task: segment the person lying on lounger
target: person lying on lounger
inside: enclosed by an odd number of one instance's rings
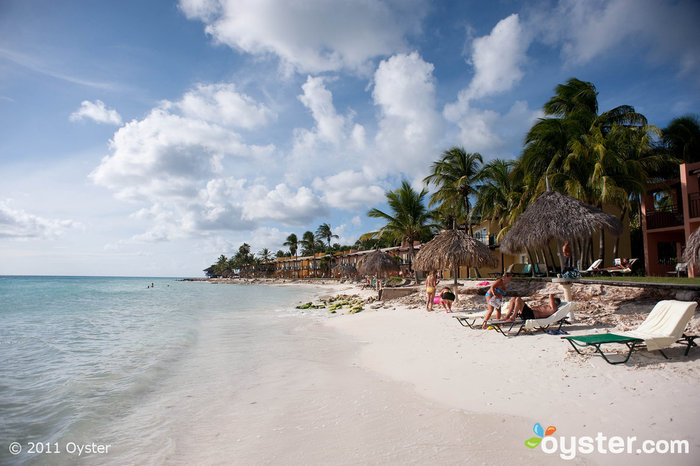
[[[554,297],[554,295],[550,293],[548,304],[530,307],[519,297],[512,298],[509,305],[509,310],[504,321],[513,322],[518,315],[521,315],[523,320],[534,319],[539,319],[548,317],[556,312],[561,302],[559,298]]]

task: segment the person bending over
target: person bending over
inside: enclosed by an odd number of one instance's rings
[[[452,304],[456,297],[455,295],[449,287],[444,287],[440,293],[441,300],[440,302],[446,312],[452,312]]]
[[[511,282],[511,276],[506,272],[502,277],[495,281],[490,287],[485,296],[488,309],[487,313],[484,319],[483,328],[487,328],[487,322],[494,310],[496,312],[495,317],[497,320],[501,318],[501,308],[503,297],[505,296],[507,284]]]
[[[523,320],[534,319],[539,319],[548,317],[556,312],[562,301],[558,298],[554,297],[554,295],[550,293],[548,304],[530,307],[519,297],[512,298],[510,302],[508,314],[504,320],[510,322],[514,321],[517,315],[521,315]]]

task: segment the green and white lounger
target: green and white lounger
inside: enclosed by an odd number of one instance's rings
[[[692,346],[697,346],[694,341],[697,336],[685,335],[683,331],[693,315],[697,306],[697,302],[690,302],[670,300],[658,302],[637,330],[615,334],[611,333],[561,337],[570,343],[577,353],[582,354],[577,347],[592,346],[609,364],[621,364],[627,362],[634,350],[644,347],[649,351],[658,350],[667,359],[666,355],[662,350],[677,342],[687,345],[685,353],[686,357]],[[625,344],[629,350],[625,358],[621,361],[611,362],[601,349],[602,344]]]

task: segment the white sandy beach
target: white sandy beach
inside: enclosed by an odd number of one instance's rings
[[[700,407],[694,398],[699,383],[700,354],[696,349],[686,358],[679,347],[668,351],[669,361],[657,353],[636,352],[628,364],[612,366],[596,356],[579,356],[557,336],[540,333],[506,338],[494,331],[472,330],[463,327],[445,312],[427,313],[417,297],[366,306],[362,313],[330,315],[312,311],[289,336],[302,338],[297,353],[280,359],[279,365],[255,386],[231,399],[231,412],[204,412],[186,439],[181,439],[175,458],[216,463],[234,457],[246,464],[559,464],[566,458],[573,464],[660,464],[698,464],[700,453]],[[635,437],[628,453],[559,451],[547,455],[540,446],[529,450],[523,442],[533,436],[534,423],[557,427],[554,437],[566,447],[572,437]],[[689,454],[638,454],[644,440],[688,440]],[[374,293],[351,285],[320,285],[319,294],[358,294],[366,298]],[[568,328],[572,334],[591,332],[583,312],[580,324]],[[605,310],[581,289],[587,300],[581,307]],[[629,302],[621,322],[641,318],[629,311]],[[469,305],[479,304],[480,296],[465,299]],[[247,419],[245,427],[229,421],[233,419]],[[209,445],[206,452],[196,446]],[[639,302],[640,311],[649,305]]]

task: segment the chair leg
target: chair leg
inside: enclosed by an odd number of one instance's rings
[[[698,337],[694,335],[687,335],[683,334],[681,339],[678,341],[683,343],[687,343],[687,346],[684,355],[688,356],[691,347],[696,347],[697,345],[694,340]]]
[[[635,342],[625,342],[626,346],[629,348],[629,352],[624,360],[614,362],[610,361],[603,351],[600,348],[602,343],[594,344],[597,352],[599,352],[606,362],[612,365],[622,364],[627,363],[629,359],[637,344],[636,340]]]

